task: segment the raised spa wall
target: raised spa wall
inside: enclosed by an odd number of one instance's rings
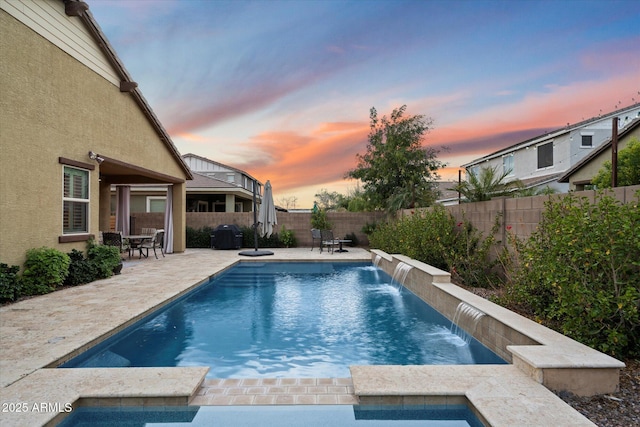
[[[397,267],[401,262],[407,266],[400,266],[406,274],[402,284],[450,320],[454,319],[459,304],[463,303],[483,313],[478,321],[464,318],[456,319],[459,326],[498,355],[524,372],[538,382],[555,391],[568,391],[580,396],[587,396],[610,393],[618,390],[620,369],[624,367],[624,363],[584,345],[451,283],[450,273],[444,271],[402,255],[391,255],[379,250],[371,250],[372,262],[388,274],[393,277]]]

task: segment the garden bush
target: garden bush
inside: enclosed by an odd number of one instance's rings
[[[502,284],[503,273],[498,259],[491,256],[491,252],[495,245],[501,243],[495,237],[501,226],[501,215],[498,215],[490,232],[486,237],[465,218],[456,225],[454,230],[455,236],[451,247],[442,245],[442,250],[448,267],[454,281],[473,287],[496,287]]]
[[[93,241],[89,241],[87,245],[87,258],[89,262],[93,264],[93,268],[96,275],[94,280],[106,278],[112,276],[114,270],[121,262],[121,256],[119,248],[113,246],[103,245],[96,245]]]
[[[448,213],[444,207],[438,205],[427,211],[421,211],[383,224],[379,224],[369,237],[371,247],[380,249],[390,254],[399,253],[444,270],[448,270],[446,258],[442,248],[452,248],[455,237],[454,231],[455,219]]]
[[[457,224],[454,217],[441,205],[436,205],[427,211],[421,211],[391,222],[377,226],[370,236],[370,247],[378,248],[388,253],[399,253],[446,271],[450,271],[454,279],[468,286],[488,287],[496,284],[498,275],[494,272],[496,263],[490,260],[490,250],[496,242],[494,236],[500,225],[498,217],[490,236],[486,238],[465,219]]]
[[[507,264],[510,282],[505,295],[499,302],[505,305],[527,310],[544,323],[559,330],[566,335],[598,350],[620,358],[640,356],[640,232],[640,210],[638,206],[639,191],[635,201],[623,205],[611,197],[600,194],[594,204],[588,198],[572,196],[550,199],[538,228],[527,241],[511,238],[515,253]]]
[[[268,237],[260,236],[260,233],[258,231],[258,247],[263,248],[273,248],[284,247],[280,240],[278,233],[274,233]],[[254,229],[251,227],[242,227],[241,230],[243,234],[243,247],[247,248],[251,248],[255,247]]]
[[[199,229],[195,229],[190,227],[186,227],[186,248],[210,248],[211,246],[210,235],[214,228],[206,226]]]
[[[15,265],[11,266],[4,263],[0,263],[0,301],[15,301],[20,296],[21,286],[20,278],[18,274],[20,267]]]
[[[58,250],[50,248],[43,247],[28,250],[26,256],[26,260],[24,264],[24,271],[21,278],[22,284],[22,295],[32,295],[45,294],[54,291],[56,287],[62,285],[66,276],[67,277],[70,260],[68,255]]]
[[[285,226],[283,225],[279,234],[278,235],[279,240],[282,247],[289,248],[297,246],[297,241],[293,230],[287,230]]]
[[[70,259],[69,272],[65,280],[64,284],[70,286],[76,286],[94,281],[97,275],[94,263],[86,259],[83,252],[76,249],[73,249],[68,255]]]
[[[311,227],[316,229],[325,230],[330,230],[332,227],[332,225],[328,218],[326,210],[322,209],[318,209],[312,212],[311,221]]]

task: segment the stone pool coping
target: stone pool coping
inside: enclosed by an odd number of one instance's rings
[[[237,251],[191,250],[164,258],[127,261],[121,275],[89,284],[33,298],[0,308],[0,404],[26,404],[27,412],[0,412],[0,424],[4,426],[45,425],[58,422],[61,415],[55,408],[64,408],[64,404],[175,404],[179,403],[204,404],[202,389],[207,386],[206,368],[141,368],[51,369],[94,344],[113,334],[239,261],[370,261],[378,252],[349,247],[349,252],[331,255],[306,248],[290,249],[275,249],[273,256],[254,258],[240,257]],[[516,366],[486,366],[486,375],[475,376],[479,381],[465,387],[471,374],[462,367],[416,367],[368,366],[351,368],[355,399],[376,399],[380,396],[411,402],[438,396],[455,396],[454,401],[464,397],[483,418],[495,426],[512,426],[515,415],[519,425],[549,425],[542,421],[536,410],[546,412],[546,421],[558,416],[557,421],[577,426],[594,425]],[[442,369],[446,369],[446,382],[435,375]],[[50,411],[38,411],[33,408],[44,403]],[[352,404],[353,400],[345,399],[342,404]]]

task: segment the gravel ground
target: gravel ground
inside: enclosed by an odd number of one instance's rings
[[[640,360],[625,360],[626,367],[620,373],[620,380],[619,391],[611,394],[588,397],[579,397],[567,392],[556,393],[560,398],[586,417],[599,427],[640,427]],[[462,286],[471,292],[488,299],[495,291],[482,288],[470,288]]]
[[[559,397],[594,423],[601,427],[629,427],[640,426],[640,360],[625,360],[626,367],[620,372],[620,384],[619,391],[611,394],[589,397],[580,397],[567,393],[558,393]]]

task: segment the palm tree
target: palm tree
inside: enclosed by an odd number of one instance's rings
[[[496,197],[511,195],[514,191],[523,187],[521,180],[515,180],[506,182],[505,179],[511,173],[510,169],[500,174],[497,167],[482,167],[478,175],[471,173],[468,174],[468,180],[460,183],[449,190],[460,192],[468,202],[486,201]]]

